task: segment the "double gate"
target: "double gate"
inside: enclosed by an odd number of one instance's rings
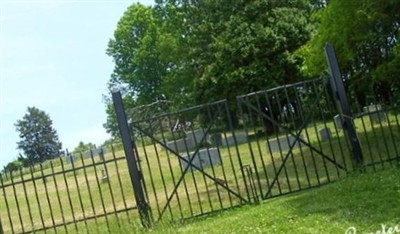
[[[139,119],[130,110],[124,111],[120,92],[113,92],[113,99],[125,155],[117,158],[114,149],[105,157],[102,149],[97,161],[92,150],[88,156],[67,154],[66,158],[59,158],[40,165],[37,171],[29,167],[27,172],[21,168],[18,174],[0,175],[1,204],[6,208],[1,210],[0,232],[31,232],[62,228],[67,232],[78,232],[80,228],[90,228],[88,220],[94,220],[99,231],[103,218],[110,232],[109,221],[115,218],[121,231],[125,227],[118,221],[122,212],[126,213],[128,220],[132,221],[130,214],[133,210],[138,210],[143,226],[162,220],[182,220],[246,204],[257,203],[262,200],[316,187],[338,179],[353,170],[377,169],[381,167],[400,165],[400,96],[383,99],[376,97],[366,106],[361,107],[354,101],[349,105],[337,63],[331,46],[326,46],[330,77],[306,81],[239,96],[235,105],[224,100],[169,113],[160,113]],[[126,186],[132,182],[133,190]],[[136,203],[129,199],[133,194]],[[150,106],[151,112],[158,108]],[[129,172],[130,179],[124,176]]]
[[[113,93],[115,107],[129,165],[136,198],[143,225],[148,226],[154,221],[184,219],[245,204],[256,203],[261,199],[266,199],[319,186],[338,179],[369,161],[371,165],[388,162],[400,161],[396,141],[396,129],[400,129],[397,111],[393,111],[391,119],[384,111],[352,115],[332,46],[327,45],[326,51],[331,76],[238,96],[236,105],[229,104],[224,100],[170,113],[163,113],[142,119],[128,121],[122,105],[121,95],[118,91]],[[358,135],[365,134],[367,142],[370,132],[375,133],[377,124],[370,119],[377,114],[380,119],[380,126],[383,130],[386,124],[393,143],[392,149],[386,144],[387,158],[373,159],[373,150],[363,152]],[[365,160],[362,153],[370,153],[371,160]],[[364,121],[369,118],[369,125]],[[381,139],[376,138],[377,145]],[[390,123],[398,123],[391,127]],[[237,109],[237,113],[230,110]]]

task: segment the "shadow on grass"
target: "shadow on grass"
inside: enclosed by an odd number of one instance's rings
[[[356,227],[358,231],[369,232],[381,230],[381,224],[389,226],[399,225],[400,221],[399,210],[400,212],[400,168],[396,167],[392,167],[378,173],[373,173],[369,172],[365,173],[352,173],[349,177],[334,184],[318,189],[316,189],[311,192],[301,193],[288,199],[286,203],[293,213],[297,216],[305,217],[308,216],[324,216],[324,219],[333,223],[348,223],[349,227],[352,226]]]

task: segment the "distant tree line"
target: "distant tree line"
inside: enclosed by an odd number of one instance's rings
[[[5,165],[1,172],[6,172],[17,171],[21,168],[34,166],[35,164],[42,163],[47,160],[57,158],[66,153],[61,150],[62,145],[58,138],[58,134],[52,125],[52,121],[49,115],[43,111],[35,107],[27,107],[27,113],[19,120],[15,123],[16,130],[19,134],[20,139],[17,143],[17,147],[20,151],[19,157]],[[81,140],[72,152],[72,153],[78,155],[83,152],[97,147],[92,143],[85,143]],[[109,139],[104,144],[110,144]]]
[[[96,146],[92,143],[88,142],[90,143],[85,143],[82,141],[81,140],[78,144],[78,145],[73,151],[73,153],[78,154],[79,154],[86,151],[90,150],[94,148],[96,148]]]

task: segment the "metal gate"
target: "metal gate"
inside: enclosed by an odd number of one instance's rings
[[[133,148],[132,157],[137,168],[137,174],[131,177],[141,186],[135,187],[135,192],[139,191],[138,207],[145,225],[162,219],[171,220],[189,218],[248,203],[319,186],[333,181],[352,170],[351,151],[344,132],[337,120],[335,104],[328,86],[329,78],[320,78],[236,97],[240,119],[233,121],[227,102],[223,101],[197,106],[177,112],[160,114],[137,121],[131,120],[127,131],[135,144],[127,147],[127,151]],[[121,93],[114,93],[115,97]]]
[[[347,172],[350,159],[347,141],[341,129],[334,121],[336,113],[333,100],[327,86],[328,78],[321,78],[283,86],[268,90],[248,94],[237,97],[238,104],[241,114],[244,129],[248,138],[252,138],[248,145],[257,186],[257,194],[263,199],[269,198],[322,185],[336,179]]]
[[[374,98],[374,104],[360,108],[351,108],[339,69],[338,63],[332,45],[327,44],[325,50],[330,76],[314,80],[308,80],[271,89],[238,96],[237,101],[240,112],[241,120],[247,138],[252,140],[248,141],[248,151],[251,157],[251,163],[256,185],[256,194],[263,199],[269,198],[322,185],[335,180],[353,170],[367,170],[371,167],[375,170],[380,164],[381,167],[396,165],[396,161],[400,161],[399,151],[397,147],[398,136],[395,132],[399,127],[399,117],[394,98],[391,103]],[[353,101],[353,105],[358,103]]]
[[[130,146],[128,141],[125,150],[128,158],[131,153],[132,167],[137,167],[137,172],[133,171],[132,180],[138,184],[134,191],[138,191],[137,202],[142,219],[145,226],[154,221],[184,219],[206,214],[212,212],[237,206],[251,202],[254,196],[254,187],[250,180],[251,174],[248,167],[244,166],[240,156],[238,143],[242,135],[238,136],[234,130],[231,115],[226,101],[220,101],[199,106],[171,113],[165,113],[139,120],[130,120],[128,115],[129,127],[126,126],[134,145]],[[115,106],[122,108],[121,96],[119,92],[113,93]],[[120,129],[121,123],[126,125],[126,118],[119,118]],[[117,112],[117,117],[130,111]],[[128,153],[133,147],[134,151]]]
[[[162,219],[172,220],[189,218],[249,203],[256,203],[261,199],[266,199],[320,186],[332,182],[354,170],[364,170],[371,165],[374,170],[378,165],[395,165],[400,159],[397,146],[400,117],[396,106],[382,103],[367,106],[363,112],[358,110],[353,117],[332,45],[327,45],[325,49],[331,77],[314,79],[239,96],[235,108],[239,112],[232,114],[226,100],[198,106],[175,112],[152,115],[139,120],[134,118],[132,112],[124,112],[120,92],[114,92],[113,97],[124,147],[130,169],[130,175],[134,186],[136,202],[144,227]],[[372,140],[376,146],[375,150],[370,147]],[[380,149],[385,150],[386,154],[381,156]],[[376,149],[379,157],[373,156]],[[376,137],[381,134],[383,139]],[[365,159],[362,154],[369,156]],[[127,119],[126,113],[130,113]]]

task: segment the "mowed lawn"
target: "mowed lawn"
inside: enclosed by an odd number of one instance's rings
[[[140,228],[137,222],[130,223],[126,220],[120,220],[120,227],[116,224],[110,225],[110,233],[351,233],[389,233],[391,227],[393,234],[394,230],[400,230],[400,170],[398,167],[376,172],[357,173],[339,181],[316,189],[305,191],[287,196],[264,201],[260,205],[252,206],[245,206],[222,212],[206,217],[178,223],[161,223],[148,230]],[[106,223],[100,223],[100,225],[88,231],[92,232],[109,233]]]
[[[308,188],[327,182],[340,181],[328,186],[266,201],[260,206],[247,206],[227,212],[183,224],[174,222],[157,225],[150,232],[170,233],[181,232],[230,233],[255,232],[270,233],[279,227],[276,232],[312,233],[314,229],[327,226],[327,230],[322,229],[314,232],[335,233],[339,230],[350,228],[353,222],[365,230],[359,233],[369,232],[367,228],[380,228],[380,222],[376,223],[374,217],[386,217],[386,207],[389,212],[397,209],[400,217],[399,173],[397,168],[375,174],[365,173],[361,175],[352,176],[348,146],[346,147],[343,131],[333,133],[331,141],[319,142],[318,137],[318,130],[325,127],[334,129],[333,122],[325,123],[313,123],[304,130],[303,137],[312,145],[333,159],[341,165],[347,165],[350,175],[312,153],[307,147],[295,149],[271,191],[272,196],[279,196],[280,192],[277,185],[285,192]],[[58,228],[48,230],[48,232],[67,233],[135,233],[148,232],[141,228],[137,210],[115,213],[115,209],[120,211],[136,206],[124,152],[118,149],[115,153],[107,152],[105,162],[97,158],[77,157],[75,164],[65,163],[59,159],[44,163],[42,171],[38,170],[31,171],[23,169],[21,174],[15,172],[13,179],[5,177],[1,184],[18,183],[18,184],[1,188],[0,213],[5,233],[22,231],[22,222],[26,231],[37,230],[44,226],[52,227],[52,223],[61,224]],[[262,137],[240,145],[219,148],[223,165],[205,169],[213,177],[224,178],[232,190],[244,194],[244,178],[240,173],[239,156],[243,165],[255,165],[253,176],[258,176],[260,195],[266,194],[268,181],[264,175],[268,172],[270,176],[274,175],[273,158],[278,168],[282,163],[282,156],[277,151],[270,155],[265,147],[266,139]],[[149,202],[155,219],[158,219],[160,210],[166,205],[168,197],[172,192],[182,172],[178,158],[156,145],[139,145],[138,150],[149,196]],[[203,212],[212,211],[211,202],[215,210],[241,204],[236,196],[231,197],[225,189],[218,190],[217,185],[198,172],[189,172],[177,190],[180,198],[191,198],[178,201],[177,196],[173,196],[168,211],[163,217],[166,223],[173,214],[174,220],[199,214],[199,205],[203,206]],[[358,118],[355,123],[363,149],[365,164],[380,162],[368,170],[386,168],[398,164],[397,158],[400,148],[399,115],[388,115],[388,121],[374,125],[368,122],[367,117]],[[98,216],[105,213],[110,215],[70,225],[62,225],[81,219]],[[371,216],[369,224],[353,221],[353,219]],[[104,169],[110,178],[106,183],[101,180]],[[375,206],[361,206],[359,202],[369,202]],[[386,191],[381,187],[385,185],[396,190]],[[250,151],[251,146],[254,157],[254,164]],[[30,177],[36,178],[34,184]],[[17,182],[27,180],[24,184]],[[13,222],[14,230],[10,229]],[[370,212],[367,216],[364,211]]]

